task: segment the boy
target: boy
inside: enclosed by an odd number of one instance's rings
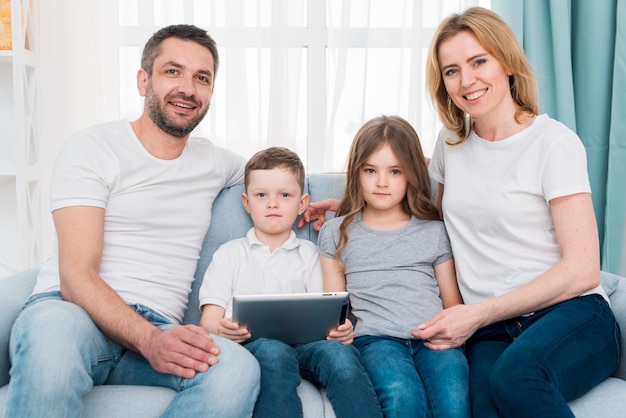
[[[357,350],[351,345],[353,338],[353,326],[349,320],[330,332],[326,340],[291,346],[277,340],[261,338],[246,344],[251,335],[249,331],[232,320],[232,297],[236,294],[255,294],[321,292],[323,287],[317,247],[310,241],[297,239],[292,229],[295,220],[307,207],[310,197],[303,192],[305,175],[303,164],[296,153],[281,147],[271,147],[255,154],[246,164],[244,178],[245,186],[242,201],[254,224],[245,237],[228,242],[217,250],[205,274],[199,297],[202,314],[200,325],[212,333],[242,344],[257,358],[261,367],[261,390],[254,408],[254,417],[302,416],[302,406],[296,390],[302,377],[326,387],[328,396],[338,417],[381,417],[380,407],[369,378],[361,364]]]

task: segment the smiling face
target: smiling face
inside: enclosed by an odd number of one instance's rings
[[[403,212],[402,203],[405,198],[407,190],[407,179],[399,162],[391,148],[388,144],[384,144],[370,155],[366,160],[359,173],[359,179],[361,188],[366,205],[364,209],[364,217],[366,212],[371,215],[374,212],[383,212],[387,213],[398,212]]]
[[[496,119],[505,115],[509,118],[515,111],[516,107],[511,95],[509,80],[510,72],[483,48],[474,35],[467,31],[462,31],[442,42],[439,48],[438,55],[443,81],[447,92],[453,102],[466,113],[478,120],[482,118],[491,118]]]
[[[206,48],[192,41],[188,41],[175,38],[168,38],[163,41],[160,48],[160,53],[155,59],[151,76],[144,70],[139,70],[138,79],[141,95],[145,96],[145,107],[150,118],[156,126],[169,135],[179,138],[186,137],[200,122],[208,111],[213,91],[214,73],[213,55]]]
[[[289,236],[297,216],[303,213],[309,202],[309,195],[302,193],[302,189],[295,175],[289,169],[278,167],[267,170],[251,170],[248,175],[248,180],[245,193],[242,194],[242,199],[245,210],[249,213],[253,221],[257,239],[267,245],[273,242],[284,242]]]

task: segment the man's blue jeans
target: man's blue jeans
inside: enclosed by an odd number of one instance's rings
[[[370,375],[386,418],[425,417],[440,417],[461,418],[470,417],[469,393],[469,369],[464,352],[461,348],[438,351],[428,349],[422,340],[375,336],[363,336],[355,339],[354,344],[361,353],[363,363]]]
[[[302,377],[314,383],[324,386],[337,418],[358,417],[383,417],[369,377],[361,364],[358,351],[351,345],[344,345],[337,341],[323,340],[300,345],[292,346],[277,340],[261,338],[243,345],[258,359],[261,369],[261,389],[254,411],[255,418],[270,417],[298,418],[303,416],[301,401],[296,391]]]
[[[8,417],[80,417],[83,409],[82,398],[94,385],[115,384],[158,386],[168,387],[179,392],[163,416],[170,417],[199,417],[213,416],[238,418],[251,415],[259,387],[260,374],[258,364],[254,357],[238,344],[216,336],[212,336],[220,348],[219,363],[204,373],[199,373],[192,379],[184,379],[171,375],[156,372],[142,356],[126,350],[102,334],[85,311],[76,305],[62,300],[58,291],[32,297],[18,315],[13,326],[10,340],[11,378],[9,385],[9,400],[6,413]],[[136,311],[162,329],[173,326],[166,318],[144,306],[134,305]]]
[[[470,366],[471,401],[474,416],[484,418],[499,417],[574,417],[566,403],[581,396],[610,375],[617,366],[620,349],[620,329],[609,306],[600,295],[590,295],[572,299],[539,311],[531,315],[493,324],[477,331],[467,343],[467,353]]]

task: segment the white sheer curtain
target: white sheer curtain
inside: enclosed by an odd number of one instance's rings
[[[434,29],[444,16],[473,5],[491,6],[489,0],[66,0],[39,0],[39,97],[43,205],[44,255],[49,252],[53,228],[47,204],[48,176],[60,145],[70,132],[92,124],[118,118],[134,119],[141,113],[142,103],[137,91],[135,78],[143,45],[154,31],[167,24],[190,23],[207,29],[218,43],[221,63],[211,110],[194,134],[208,137],[214,142],[247,156],[270,145],[285,145],[300,154],[310,172],[343,170],[349,146],[356,131],[369,118],[382,114],[398,114],[411,122],[419,133],[426,156],[431,154],[439,124],[424,93],[423,62]]]
[[[424,92],[423,62],[434,29],[444,16],[472,5],[490,6],[487,0],[428,1],[394,0],[120,0],[109,5],[103,26],[111,43],[116,43],[119,60],[119,88],[107,89],[108,103],[119,102],[119,116],[133,119],[140,113],[142,105],[135,88],[135,75],[143,42],[159,27],[174,23],[192,23],[207,29],[218,43],[221,63],[211,110],[194,134],[206,136],[217,143],[247,156],[269,145],[283,145],[295,150],[301,155],[309,171],[335,171],[343,169],[349,145],[358,128],[369,118],[382,114],[398,114],[409,120],[420,134],[426,155],[430,155],[439,125]],[[102,57],[113,62],[116,57]]]

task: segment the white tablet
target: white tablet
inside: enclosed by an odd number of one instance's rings
[[[325,292],[318,293],[277,294],[259,295],[238,295],[233,297],[233,305],[232,316],[233,320],[247,327],[251,334],[251,338],[247,342],[260,338],[266,338],[277,339],[291,345],[311,342],[325,339],[329,331],[344,323],[348,312],[349,301],[348,292]]]

